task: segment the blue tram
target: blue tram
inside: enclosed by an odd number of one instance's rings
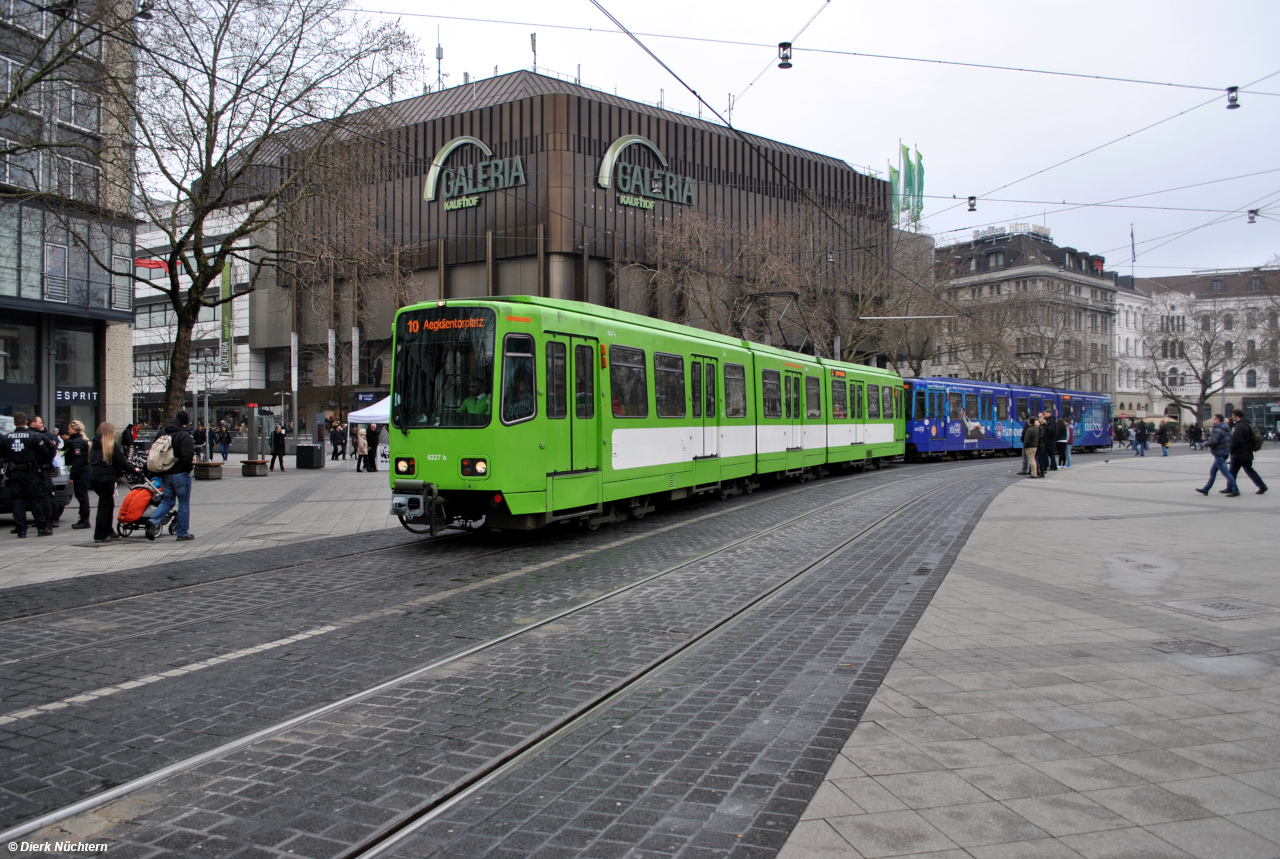
[[[904,380],[907,393],[906,437],[906,455],[909,460],[946,455],[955,458],[962,454],[974,455],[1021,450],[1021,433],[1028,416],[1048,410],[1056,417],[1066,417],[1075,427],[1075,448],[1088,450],[1111,446],[1111,402],[1108,396],[1078,391],[1011,385],[943,377],[918,377]]]

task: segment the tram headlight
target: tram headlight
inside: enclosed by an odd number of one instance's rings
[[[488,469],[487,460],[480,458],[465,458],[460,461],[461,469],[462,476],[486,477]]]
[[[414,458],[410,457],[396,457],[394,463],[395,474],[402,476],[411,475],[415,473],[416,469],[416,464]]]

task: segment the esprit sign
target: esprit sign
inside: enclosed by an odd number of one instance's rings
[[[424,200],[430,202],[436,200],[438,191],[446,210],[474,207],[480,204],[480,193],[504,189],[526,184],[521,156],[503,159],[494,159],[491,149],[479,139],[471,136],[460,136],[449,141],[436,153],[426,178],[423,194]],[[445,168],[444,164],[455,150],[466,145],[475,146],[490,159],[455,169]]]
[[[600,187],[607,188],[611,187],[616,172],[619,205],[652,210],[657,199],[684,205],[696,205],[696,189],[692,179],[672,172],[626,163],[618,160],[623,151],[633,145],[640,145],[650,150],[664,168],[668,166],[667,159],[653,142],[640,135],[626,135],[614,141],[607,150],[602,160],[597,180]]]

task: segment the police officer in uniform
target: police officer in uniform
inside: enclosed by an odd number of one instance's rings
[[[79,520],[72,525],[72,529],[86,529],[92,526],[89,520],[90,510],[90,470],[89,465],[90,445],[85,433],[85,427],[81,421],[73,420],[68,424],[69,435],[64,444],[64,458],[70,470],[70,476],[79,509]]]
[[[27,417],[25,413],[17,412],[12,416],[16,427],[3,443],[5,458],[8,463],[8,483],[12,499],[13,513],[18,537],[23,538],[27,536],[28,525],[26,511],[30,507],[39,536],[52,536],[52,529],[44,513],[45,508],[40,499],[43,481],[39,475],[45,463],[51,459],[47,454],[47,447],[50,443],[46,435],[27,426]]]
[[[41,483],[40,501],[42,505],[45,519],[51,528],[58,528],[60,515],[54,500],[56,491],[53,482],[53,477],[55,470],[54,459],[62,446],[61,440],[56,433],[56,428],[47,429],[41,417],[35,416],[29,419],[29,425],[32,429],[45,435],[48,445],[39,451],[45,458],[40,464],[39,475]]]

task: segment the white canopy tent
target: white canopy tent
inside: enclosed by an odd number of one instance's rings
[[[376,424],[383,426],[389,423],[391,400],[390,395],[380,401],[360,410],[350,412],[347,416],[348,423],[361,424]]]

